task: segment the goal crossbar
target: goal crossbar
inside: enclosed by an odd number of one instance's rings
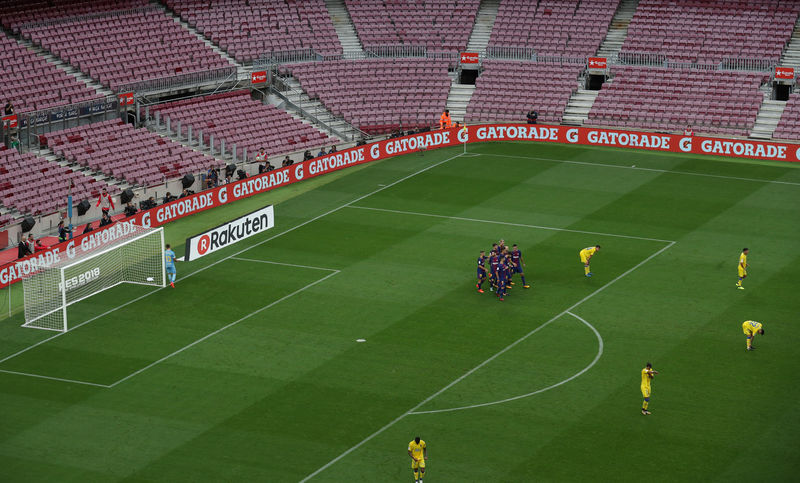
[[[152,229],[130,224],[132,232],[111,242],[105,247],[90,251],[78,257],[43,268],[23,280],[25,319],[24,327],[66,332],[69,327],[67,310],[69,306],[124,283],[164,287],[166,283],[165,262],[163,254],[164,239],[163,228]]]

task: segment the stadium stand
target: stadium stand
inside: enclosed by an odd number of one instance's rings
[[[663,54],[671,61],[701,63],[718,63],[727,58],[746,58],[779,60],[783,49],[792,34],[794,25],[800,11],[800,2],[776,0],[706,0],[701,2],[696,0],[641,0],[629,26],[627,37],[620,53],[650,52]]]
[[[284,111],[272,105],[267,105],[252,99],[248,90],[238,91],[173,102],[150,107],[152,116],[156,112],[169,117],[173,127],[176,121],[181,121],[184,134],[190,124],[195,134],[201,129],[207,144],[209,135],[213,135],[216,143],[224,138],[228,150],[234,144],[239,148],[247,148],[248,158],[252,159],[260,148],[264,147],[269,154],[279,154],[337,144],[339,140],[329,136],[310,125],[294,118]]]
[[[549,122],[560,122],[572,92],[577,89],[578,76],[583,68],[584,64],[560,64],[491,60],[487,60],[483,62],[484,70],[476,82],[476,89],[467,108],[466,122],[471,123],[482,121],[497,122],[525,122],[526,113],[533,109],[538,112],[540,121]]]
[[[240,62],[248,63],[274,52],[282,52],[310,48],[323,55],[341,54],[342,50],[330,16],[323,0],[309,0],[285,2],[277,2],[270,0],[223,0],[211,2],[204,0],[167,0],[166,4],[184,20]]]
[[[154,79],[225,67],[233,66],[199,39],[156,7],[149,7],[134,11],[110,13],[47,24],[22,26],[22,35],[41,45],[65,61],[96,79],[114,91],[122,84],[135,81]]]
[[[784,108],[780,121],[773,134],[773,138],[779,139],[794,140],[800,139],[800,93],[792,93]]]
[[[81,173],[29,153],[22,154],[13,149],[0,148],[0,200],[3,206],[17,210],[22,213],[34,215],[51,213],[65,207],[68,187],[70,182],[75,183],[72,189],[73,199],[77,202],[85,198],[96,198],[102,188],[107,188],[112,195],[120,191],[117,187],[87,176]],[[11,221],[11,215],[5,215],[5,218]],[[0,217],[1,225],[4,217]]]
[[[335,116],[341,116],[349,123],[370,134],[380,134],[402,129],[415,129],[434,125],[445,108],[451,80],[448,74],[448,61],[419,58],[386,58],[362,60],[344,60],[290,65],[282,67],[296,77],[311,98],[318,98]]]
[[[589,124],[665,130],[681,130],[691,124],[695,130],[708,133],[746,136],[754,123],[764,96],[759,87],[769,79],[769,74],[763,72],[688,70],[626,66],[613,68],[614,80],[604,84],[589,114]]]
[[[13,103],[17,114],[85,101],[101,97],[97,92],[26,48],[13,39],[0,32],[0,75],[3,80],[3,103],[10,99]]]
[[[362,44],[366,48],[380,46],[401,44],[405,45],[426,46],[430,51],[457,52],[465,50],[480,5],[480,0],[427,0],[423,2],[408,0],[389,0],[385,1],[367,0],[346,0],[346,5]]]
[[[92,15],[100,13],[144,6],[148,4],[148,0],[28,0],[24,1],[14,0],[0,0],[0,20],[3,26],[17,33],[21,25],[33,22],[38,22],[84,15]]]
[[[591,56],[596,52],[606,35],[611,21],[620,0],[601,0],[577,2],[573,0],[543,0],[536,2],[525,0],[503,0],[500,4],[499,10],[490,38],[489,47],[509,46],[533,48],[538,55],[577,57]]]
[[[137,185],[150,185],[163,183],[165,180],[177,178],[187,173],[196,173],[221,164],[217,160],[144,129],[137,129],[118,120],[111,120],[73,128],[42,135],[42,142],[49,146],[56,154],[62,156],[67,160]]]

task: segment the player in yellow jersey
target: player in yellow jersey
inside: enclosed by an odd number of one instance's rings
[[[643,415],[650,415],[648,408],[651,391],[651,381],[658,372],[652,369],[652,365],[648,362],[645,367],[641,372],[641,391],[644,399],[641,411]]]
[[[742,324],[743,331],[747,339],[747,345],[746,350],[749,351],[754,350],[755,348],[752,343],[755,336],[758,334],[764,335],[764,331],[762,323],[756,321],[748,320]]]
[[[743,290],[744,288],[742,284],[743,280],[747,275],[747,256],[749,252],[749,248],[744,248],[740,255],[738,267],[738,281],[736,285],[737,289]]]
[[[412,468],[415,483],[423,483],[423,480],[425,472],[425,462],[427,459],[427,449],[425,441],[421,440],[418,435],[414,440],[409,443],[408,449],[408,453],[412,460],[411,468]]]
[[[593,247],[588,247],[580,250],[579,254],[581,261],[584,265],[585,275],[587,278],[592,276],[590,269],[590,260],[595,253],[600,250],[601,246],[597,245]]]

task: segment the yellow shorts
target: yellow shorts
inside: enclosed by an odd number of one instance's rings
[[[589,263],[589,258],[585,257],[587,256],[580,255],[581,262],[585,265]]]
[[[743,329],[743,332],[745,336],[754,338],[756,334],[757,333],[755,333],[748,329]]]
[[[641,386],[641,391],[644,398],[649,398],[650,396],[650,388],[642,387]]]
[[[412,460],[411,467],[414,470],[419,469],[417,468],[425,469],[425,461],[426,460],[423,459],[419,460]]]
[[[738,277],[743,278],[747,276],[747,272],[740,267],[738,267]]]

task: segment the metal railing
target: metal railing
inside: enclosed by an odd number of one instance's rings
[[[278,64],[322,60],[322,56],[311,48],[306,48],[304,49],[297,49],[285,51],[279,51],[269,52],[261,55],[258,59],[254,60],[252,64],[254,68],[259,68],[266,67],[271,64]]]
[[[108,96],[103,98],[46,109],[18,114],[18,131],[22,149],[29,149],[38,146],[38,136],[45,133],[61,130],[84,124],[112,119],[120,116],[120,107],[116,96]]]
[[[721,62],[722,69],[733,70],[764,71],[769,71],[774,69],[778,65],[778,61],[773,59],[740,58],[728,57],[724,57]]]
[[[662,66],[667,61],[667,57],[664,53],[650,52],[620,52],[609,58],[607,63],[617,65],[655,66]]]
[[[491,46],[487,48],[483,58],[490,59],[526,60],[534,60],[536,53],[532,47],[512,46]]]
[[[180,87],[199,85],[212,82],[224,82],[231,77],[235,78],[237,74],[237,66],[226,67],[164,77],[133,82],[118,85],[115,90],[119,93],[133,92],[142,93],[167,90]]]
[[[304,93],[294,89],[277,76],[270,86],[269,92],[275,95],[283,101],[287,110],[295,111],[299,115],[319,125],[345,140],[347,140],[348,136],[319,119],[319,114],[324,112],[329,114],[336,121],[344,119],[339,119],[326,109],[318,108],[317,112],[313,113],[290,100],[287,94],[300,98]]]
[[[418,45],[408,45],[399,44],[395,45],[377,45],[364,47],[364,52],[373,57],[427,57],[428,50],[426,46]]]

